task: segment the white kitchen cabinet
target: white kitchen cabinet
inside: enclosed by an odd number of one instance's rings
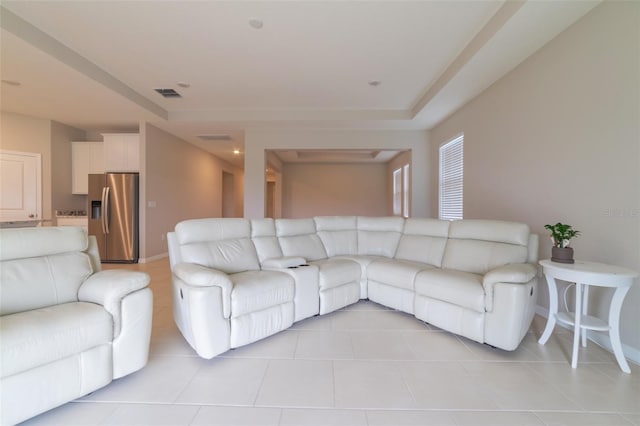
[[[72,194],[88,194],[88,174],[100,174],[105,172],[103,142],[72,142]]]
[[[116,133],[103,133],[105,170],[107,172],[139,172],[140,166],[140,140],[138,132],[134,134]]]
[[[42,220],[41,155],[37,153],[33,153],[10,151],[0,151],[0,222],[33,222]]]

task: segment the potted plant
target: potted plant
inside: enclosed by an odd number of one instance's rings
[[[573,248],[569,247],[571,238],[577,237],[580,232],[573,229],[571,225],[564,224],[559,222],[554,225],[546,224],[545,228],[551,231],[551,239],[553,243],[551,260],[555,262],[564,263],[574,263],[573,254]]]

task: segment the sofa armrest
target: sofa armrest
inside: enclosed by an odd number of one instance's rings
[[[215,286],[221,287],[224,292],[231,292],[233,285],[228,275],[221,271],[196,264],[188,263],[179,263],[174,266],[173,272],[177,277],[188,285],[200,287]]]
[[[528,283],[537,276],[537,268],[532,264],[510,264],[501,266],[490,271],[483,277],[483,285],[485,292],[485,301],[486,311],[491,312],[493,309],[493,291],[496,283],[524,284]]]
[[[223,302],[223,314],[225,318],[229,318],[230,314],[230,306],[231,294],[233,287],[233,283],[227,274],[218,270],[200,265],[191,263],[178,263],[173,268],[173,274],[181,281],[187,285],[197,287],[210,287],[215,286],[220,288],[222,292]]]
[[[147,287],[150,281],[149,275],[145,272],[125,270],[103,270],[93,274],[79,287],[78,296],[79,301],[100,304],[111,314],[114,320],[114,338],[119,335],[121,328],[121,302],[128,295],[134,293]]]
[[[263,261],[261,265],[263,269],[280,269],[291,268],[307,264],[306,258],[295,256],[286,256],[288,257],[273,258],[267,259]]]

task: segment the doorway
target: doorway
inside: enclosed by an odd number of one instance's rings
[[[234,175],[231,173],[223,171],[222,178],[222,217],[236,217],[235,212],[235,192]]]
[[[267,183],[266,204],[266,208],[265,217],[270,218],[276,218],[275,213],[275,199],[276,183],[272,181]]]

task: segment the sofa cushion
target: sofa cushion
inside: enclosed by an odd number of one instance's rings
[[[267,259],[279,258],[283,257],[282,251],[276,236],[275,221],[269,217],[264,219],[255,219],[251,220],[251,237],[255,247],[261,265]]]
[[[260,267],[256,251],[252,241],[248,238],[235,239],[195,243],[187,244],[182,246],[182,261],[189,263],[193,263],[219,270],[226,273],[236,273],[251,270],[258,270]]]
[[[481,313],[485,312],[485,295],[481,275],[454,270],[438,269],[423,270],[415,277],[415,289],[416,293],[430,298],[446,302]]]
[[[223,240],[229,240],[247,238],[251,238],[251,225],[249,219],[237,218],[209,218],[205,219],[195,219],[182,221],[176,225],[175,231],[179,244],[183,245],[193,243],[198,243]]]
[[[322,241],[328,257],[344,255],[355,255],[358,251],[357,242],[358,244],[356,227],[357,227],[357,216],[330,216],[328,217],[316,217],[314,218],[318,235]]]
[[[299,256],[311,261],[328,258],[322,242],[316,232],[314,219],[276,219],[276,233],[284,256]]]
[[[103,344],[111,342],[113,334],[113,325],[111,316],[98,304],[80,302],[61,304],[0,317],[0,333],[2,340],[0,347],[0,372],[2,378],[73,355]]]
[[[449,238],[460,239],[466,239],[497,242],[523,246],[527,246],[530,232],[528,225],[521,223],[491,220],[474,220],[467,219],[450,222]]]
[[[357,218],[358,250],[358,255],[368,255],[381,256],[391,258],[395,255],[400,237],[404,227],[404,218],[400,217],[364,217],[360,216]]]
[[[235,273],[250,270],[255,270],[260,268],[256,251],[251,239],[251,225],[249,220],[240,218],[211,218],[209,219],[198,219],[188,220],[178,223],[175,228],[176,239],[181,246],[181,258],[183,262],[194,263],[216,269],[228,273]]]
[[[70,252],[78,252],[85,251],[88,246],[87,234],[79,227],[40,227],[32,228],[3,229],[0,241],[0,261],[29,258],[52,255]]]
[[[417,274],[422,270],[432,268],[432,266],[422,263],[409,261],[381,258],[368,265],[367,270],[367,277],[369,281],[374,281],[396,287],[414,291],[414,281]]]
[[[233,289],[231,295],[231,318],[236,318],[243,315],[261,310],[288,302],[293,302],[294,294],[294,279],[285,273],[273,271],[248,271],[230,275],[230,278],[233,283]]]
[[[338,287],[344,285],[344,284],[355,283],[359,284],[361,276],[361,268],[360,264],[352,260],[346,259],[339,259],[329,259],[312,262],[319,268],[319,286],[321,291],[324,290]]]
[[[475,220],[462,220],[452,222],[450,226],[449,239],[446,246],[442,264],[443,268],[479,274],[484,274],[499,266],[515,263],[526,263],[528,259],[529,227],[525,224],[497,221]]]
[[[405,226],[403,234],[400,239],[395,257],[397,259],[419,262],[439,267],[442,265],[442,261],[446,245],[450,222],[436,219],[416,218],[410,218],[405,221]]]
[[[0,314],[4,315],[36,309],[52,305],[78,301],[78,290],[81,285],[92,273],[92,267],[88,255],[83,252],[70,252],[37,257],[4,261],[0,263],[0,282],[2,282],[2,294],[0,298]]]

